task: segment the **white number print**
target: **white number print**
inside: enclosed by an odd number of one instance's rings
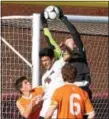
[[[78,98],[76,99],[80,100],[80,95],[78,94],[72,94],[70,97],[70,113],[74,115],[78,115],[79,114],[81,110],[80,105],[78,102],[74,102],[74,98]],[[76,107],[76,110],[74,110],[74,107]]]

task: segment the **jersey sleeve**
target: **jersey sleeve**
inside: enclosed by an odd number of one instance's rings
[[[58,60],[61,56],[61,52],[62,52],[59,46],[53,38],[48,28],[44,28],[43,31],[44,29],[44,34],[46,38],[47,42],[50,47],[54,49],[55,56]]]
[[[43,95],[44,91],[44,90],[42,86],[39,86],[35,88],[35,91],[37,95]]]
[[[56,105],[57,106],[61,100],[61,95],[59,93],[58,89],[56,89],[51,99],[51,106]]]
[[[85,114],[89,114],[94,112],[94,109],[92,104],[88,96],[87,92],[85,92],[85,99],[84,97],[85,105]]]
[[[18,99],[16,103],[18,110],[19,108],[19,110],[21,114],[22,115],[23,115],[25,108],[24,109],[23,104],[22,106],[19,100]]]
[[[46,72],[42,77],[42,87],[44,92],[46,92],[46,87],[47,89],[45,81],[48,76]]]
[[[85,52],[82,41],[80,37],[80,34],[79,33],[73,24],[70,24],[72,23],[68,21],[67,17],[64,17],[62,20],[62,22],[66,25],[69,30],[72,37],[77,47],[79,48],[79,52],[84,56],[85,56]]]
[[[61,58],[55,62],[54,68],[57,70],[60,69],[58,70],[62,69],[62,68],[65,64],[66,63],[63,58],[64,57]]]

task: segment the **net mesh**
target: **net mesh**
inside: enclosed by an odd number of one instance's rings
[[[81,35],[81,38],[85,47],[87,55],[88,62],[91,74],[92,81],[91,85],[91,89],[93,93],[93,100],[92,100],[96,114],[96,119],[108,119],[109,115],[108,112],[109,108],[108,97],[108,47],[109,49],[108,40],[108,24],[99,23],[73,23]],[[8,47],[2,42],[1,41],[2,59],[1,57],[2,67],[2,97],[2,119],[20,119],[22,118],[17,110],[15,103],[15,102],[18,97],[18,95],[15,90],[14,87],[15,80],[20,76],[26,75],[31,81],[31,68],[23,61]],[[3,19],[1,22],[1,34],[3,38],[7,41],[22,55],[31,63],[31,54],[32,40],[31,42],[32,36],[32,20],[30,19]],[[53,37],[55,38],[58,44],[63,41],[67,38],[71,36],[68,30],[64,24],[59,20],[57,21],[48,22],[48,23],[49,28],[52,32]],[[45,47],[47,45],[45,40],[44,39],[43,33],[41,33],[41,47]]]
[[[16,79],[20,77],[21,76],[27,76],[30,80],[31,78],[31,68],[18,56],[5,44],[2,42],[1,41],[2,59],[1,57],[2,71],[2,108],[1,107],[2,113],[2,119],[19,119],[23,118],[18,112],[15,102],[19,95],[17,94],[15,89],[14,86]],[[33,25],[29,26],[32,22],[31,19],[10,19],[5,19],[1,21],[1,36],[14,48],[28,61],[31,63],[31,58],[32,40],[31,42],[32,36],[32,29],[31,31],[32,26]]]
[[[83,23],[77,22],[79,23],[74,22],[73,23],[76,27],[78,29],[79,33],[83,34],[98,35],[104,35],[102,36],[107,35],[108,35],[108,25],[105,23],[86,23],[88,22]],[[51,21],[53,22],[50,21],[48,22],[49,26],[50,29],[53,30],[63,32],[69,32],[67,28],[64,23],[57,19],[58,20]]]

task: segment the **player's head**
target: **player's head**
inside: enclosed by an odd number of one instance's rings
[[[76,46],[74,40],[71,38],[69,38],[65,40],[65,45],[67,45],[72,51]]]
[[[25,76],[21,76],[23,77],[18,78],[15,83],[15,88],[22,94],[25,92],[31,91],[32,87],[30,82],[29,82]]]
[[[70,63],[66,63],[62,68],[61,73],[62,71],[62,75],[64,82],[66,82],[73,83],[75,79],[77,74],[77,70],[75,66],[74,65]]]
[[[53,49],[52,49],[48,47],[41,49],[40,53],[39,54],[42,65],[42,67],[43,65],[45,69],[50,69],[53,63],[54,53]]]

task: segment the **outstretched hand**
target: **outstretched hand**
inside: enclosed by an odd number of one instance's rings
[[[36,106],[37,105],[41,103],[42,101],[42,97],[43,96],[39,95],[37,97],[36,95],[35,102]]]
[[[33,97],[31,101],[32,104],[34,108],[35,105],[40,105],[42,102],[42,96],[40,95]]]
[[[47,21],[44,16],[44,10],[41,14],[40,19],[41,17],[42,26],[44,27],[48,27],[47,22]]]
[[[64,17],[64,15],[62,10],[59,6],[55,6],[59,9],[59,18],[61,21]]]
[[[59,46],[60,46],[61,50],[64,50],[62,51],[66,50],[66,46],[62,41]]]

